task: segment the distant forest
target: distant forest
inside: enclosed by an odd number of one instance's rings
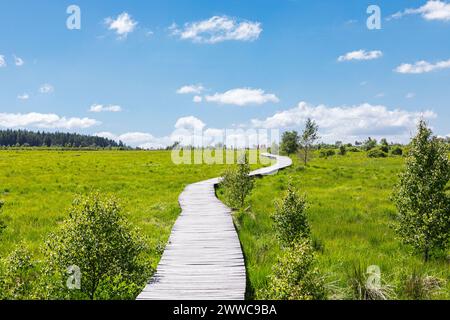
[[[121,141],[117,142],[113,140],[101,137],[77,134],[75,133],[64,133],[58,132],[54,133],[40,132],[35,132],[24,130],[0,130],[0,147],[53,147],[76,148],[127,148]]]

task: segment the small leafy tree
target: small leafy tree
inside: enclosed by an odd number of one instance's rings
[[[318,126],[315,122],[309,118],[306,121],[304,129],[300,139],[300,147],[302,151],[302,157],[305,165],[306,165],[309,158],[310,151],[317,140],[319,139],[318,132],[319,127]]]
[[[283,246],[287,247],[293,244],[298,239],[308,239],[310,236],[310,229],[306,214],[306,209],[307,205],[305,197],[298,194],[295,188],[293,187],[292,182],[289,182],[288,189],[281,201],[276,202],[275,205],[276,211],[272,216],[277,236]]]
[[[366,151],[370,151],[371,150],[377,146],[377,141],[376,139],[372,139],[370,136],[364,143],[364,148]]]
[[[254,181],[249,175],[250,171],[250,167],[247,155],[245,154],[239,161],[237,165],[226,170],[221,183],[224,188],[224,192],[225,198],[228,204],[234,209],[242,209],[244,206],[246,197],[249,195],[252,190],[254,185]]]
[[[300,146],[299,141],[300,141],[300,137],[296,131],[288,131],[283,133],[281,143],[281,150],[287,154],[289,155],[294,154],[297,152]]]
[[[51,236],[46,244],[49,261],[54,270],[58,271],[62,278],[66,279],[65,275],[68,267],[73,265],[79,267],[81,272],[81,293],[90,299],[99,299],[99,287],[101,291],[101,296],[105,296],[105,282],[120,276],[120,285],[127,284],[137,284],[137,287],[142,286],[150,276],[149,262],[145,261],[147,246],[143,237],[127,221],[115,197],[106,197],[94,192],[85,197],[81,197],[76,199],[69,211],[69,216],[63,223],[59,231]]]
[[[418,133],[412,140],[406,162],[406,166],[395,189],[393,198],[398,210],[398,219],[395,229],[404,243],[411,245],[417,250],[422,252],[425,261],[429,261],[430,253],[433,249],[444,249],[449,245],[450,235],[450,199],[444,190],[450,178],[450,164],[446,147],[440,140],[433,136],[431,131],[422,119],[418,125]]]
[[[266,289],[262,290],[260,294],[262,299],[279,300],[324,300],[327,296],[327,292],[323,276],[318,271],[315,267],[315,262],[314,251],[309,241],[297,241],[290,247],[284,250],[277,263],[273,268],[272,273],[269,277],[268,285]]]
[[[346,155],[347,151],[347,149],[345,145],[341,145],[339,148],[339,155],[343,156]]]
[[[381,150],[386,153],[388,153],[390,149],[390,147],[388,141],[384,138],[380,140],[380,150]]]

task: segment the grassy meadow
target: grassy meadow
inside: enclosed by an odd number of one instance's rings
[[[364,151],[326,159],[315,157],[305,168],[294,155],[294,165],[272,176],[256,179],[255,187],[248,200],[249,208],[243,212],[236,212],[234,217],[246,260],[248,279],[248,299],[256,298],[255,292],[263,288],[280,251],[274,232],[271,217],[274,210],[274,201],[282,196],[290,178],[294,185],[307,195],[309,205],[308,214],[318,258],[318,267],[334,285],[337,298],[345,298],[349,274],[357,264],[364,269],[370,265],[377,265],[381,268],[383,280],[396,288],[401,288],[403,278],[412,274],[415,270],[447,280],[446,287],[434,297],[450,299],[450,263],[445,257],[423,264],[421,257],[414,254],[397,240],[390,226],[395,214],[395,208],[389,198],[405,159],[401,157],[392,157],[381,159],[369,159]],[[128,218],[143,231],[153,249],[151,265],[156,267],[173,225],[179,213],[178,196],[187,184],[218,176],[224,171],[226,165],[176,165],[172,163],[170,151],[76,151],[40,150],[0,150],[0,198],[6,202],[1,215],[7,227],[0,240],[0,257],[4,257],[18,246],[26,245],[39,257],[40,249],[46,238],[67,216],[67,210],[75,196],[97,190],[107,194],[113,194],[120,199]],[[218,189],[219,198],[223,190]]]
[[[226,165],[176,165],[172,163],[170,151],[68,151],[46,150],[0,150],[0,198],[6,202],[1,215],[7,227],[0,240],[0,257],[4,257],[19,245],[24,245],[30,248],[37,256],[41,254],[39,250],[49,233],[55,230],[59,223],[67,217],[67,210],[77,194],[87,194],[94,189],[118,197],[128,217],[134,225],[140,228],[149,240],[150,247],[154,248],[152,266],[156,266],[174,223],[180,212],[177,198],[187,184],[218,176],[224,171]]]
[[[293,155],[294,165],[272,176],[257,179],[255,186],[249,200],[249,208],[242,212],[236,212],[234,217],[245,256],[248,276],[247,298],[254,298],[256,293],[265,286],[273,264],[277,261],[277,256],[280,252],[270,215],[274,212],[274,201],[282,196],[291,178],[294,186],[307,195],[309,220],[311,227],[314,244],[317,249],[318,269],[325,274],[328,283],[332,283],[337,298],[348,298],[348,279],[355,266],[360,266],[364,272],[369,265],[378,265],[381,269],[382,281],[392,286],[398,292],[397,299],[407,298],[401,294],[404,277],[413,274],[414,270],[427,275],[436,276],[447,281],[447,286],[434,297],[450,299],[450,261],[446,258],[436,259],[424,264],[420,255],[415,255],[397,240],[391,226],[396,210],[390,199],[398,174],[403,167],[404,157],[393,157],[377,159],[368,158],[364,151],[340,156],[336,155],[327,159],[316,157],[306,167]]]

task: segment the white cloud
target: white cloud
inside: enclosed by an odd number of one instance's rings
[[[6,59],[5,59],[4,55],[0,55],[0,68],[6,67],[7,65]]]
[[[130,15],[126,12],[121,13],[116,19],[109,17],[105,19],[105,23],[108,25],[108,29],[110,30],[114,30],[121,40],[127,37],[129,33],[133,32],[137,26],[138,22],[134,21]]]
[[[15,56],[14,57],[15,65],[18,66],[23,66],[24,64],[24,60],[22,58]]]
[[[426,4],[416,9],[407,9],[403,11],[398,12],[389,17],[388,19],[399,19],[403,17],[403,16],[419,14],[426,20],[431,20],[450,21],[450,3],[438,0],[429,0]]]
[[[368,51],[364,50],[360,50],[354,51],[346,53],[346,54],[339,57],[338,60],[340,62],[355,60],[371,60],[381,58],[383,55],[382,51],[377,50],[373,51]]]
[[[196,85],[188,85],[184,86],[177,90],[177,94],[199,94],[205,90],[205,88],[200,84]]]
[[[174,24],[168,29],[172,30],[172,34],[180,37],[180,39],[193,41],[199,43],[206,43],[213,44],[229,40],[244,41],[253,41],[259,38],[262,31],[261,23],[248,21],[238,21],[237,19],[224,16],[214,16],[209,19],[197,22],[187,23],[180,29]]]
[[[277,96],[273,94],[266,94],[264,90],[260,89],[242,88],[237,88],[221,93],[217,93],[213,95],[206,96],[205,99],[208,102],[212,102],[221,104],[225,104],[241,106],[252,105],[259,105],[271,102],[277,103],[279,100]]]
[[[175,125],[175,128],[178,129],[195,130],[199,130],[197,131],[203,130],[206,125],[199,119],[193,116],[189,116],[187,117],[183,117],[178,119]]]
[[[145,149],[151,149],[164,148],[178,141],[183,146],[213,146],[226,143],[229,146],[243,147],[256,145],[257,143],[269,145],[267,135],[258,135],[257,131],[253,129],[246,131],[242,129],[238,130],[232,129],[227,130],[214,128],[207,128],[205,123],[201,120],[193,116],[179,118],[176,122],[174,130],[167,136],[157,137],[149,133],[141,132],[132,132],[116,135],[110,132],[99,132],[94,135],[118,141],[121,141],[128,145]],[[279,137],[274,137],[277,142]]]
[[[423,60],[417,62],[413,64],[404,63],[397,67],[394,71],[398,73],[407,74],[419,74],[426,73],[439,70],[450,68],[450,58],[449,60],[443,61],[438,62],[434,64]]]
[[[204,99],[200,96],[197,95],[193,97],[193,102],[197,103],[201,103],[203,100]]]
[[[122,110],[122,108],[120,106],[116,105],[107,105],[107,106],[99,104],[95,104],[91,106],[89,110],[91,112],[97,113],[104,112],[121,112]]]
[[[405,97],[407,99],[412,99],[417,95],[415,93],[411,92],[409,93],[407,93]]]
[[[22,100],[27,100],[29,99],[29,95],[26,93],[22,93],[24,94],[21,94],[17,96],[17,99]]]
[[[119,135],[116,135],[110,132],[101,132],[94,134],[97,136],[103,137],[117,141],[121,141],[128,145],[145,149],[151,149],[164,148],[170,145],[177,141],[185,145],[192,145],[196,141],[201,141],[203,129],[205,129],[205,123],[199,119],[193,116],[179,118],[176,122],[173,132],[168,136],[157,137],[149,133],[143,132],[130,132]],[[208,132],[212,134],[213,130]]]
[[[331,143],[338,140],[349,142],[365,139],[369,136],[376,138],[386,137],[394,141],[405,142],[410,138],[409,134],[413,131],[418,120],[422,117],[426,119],[434,119],[437,115],[429,110],[422,112],[413,112],[404,110],[396,109],[391,110],[384,106],[380,105],[373,105],[366,103],[355,106],[330,107],[323,105],[314,106],[304,102],[300,102],[298,106],[292,109],[281,111],[263,120],[255,119],[251,121],[252,126],[258,128],[270,128],[290,129],[301,128],[307,118],[311,118],[315,120],[320,128],[320,133],[324,141]]]
[[[126,142],[128,144],[140,144],[148,142],[149,140],[153,140],[154,138],[151,134],[139,132],[129,132],[131,133],[126,133],[119,136],[118,139],[119,140]]]
[[[9,113],[0,113],[0,127],[11,128],[25,128],[29,127],[53,129],[67,129],[86,128],[101,124],[100,122],[94,119],[86,118],[71,118],[61,117],[55,114],[44,114],[32,112],[32,113],[23,114],[19,113],[15,114]]]
[[[97,132],[99,133],[95,133],[94,136],[102,137],[108,139],[113,140],[117,140],[117,136],[110,132]]]
[[[52,85],[48,84],[43,84],[40,88],[40,90],[39,88],[40,93],[46,94],[53,93],[54,91],[54,87]]]
[[[381,92],[375,95],[377,96],[374,97],[379,98],[384,98],[385,97],[385,93]]]
[[[93,134],[97,136],[106,138],[117,141],[121,141],[130,146],[135,147],[139,147],[143,149],[154,149],[163,148],[173,143],[169,137],[163,137],[159,138],[152,135],[148,133],[138,132],[133,132],[125,133],[120,135],[116,135],[110,132],[101,132]]]

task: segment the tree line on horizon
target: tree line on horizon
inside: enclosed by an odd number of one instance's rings
[[[75,133],[69,133],[57,132],[53,133],[40,131],[35,132],[26,130],[13,130],[10,129],[6,130],[0,130],[0,147],[54,147],[77,148],[127,148],[122,141],[117,142],[113,140],[102,137],[86,135]]]

